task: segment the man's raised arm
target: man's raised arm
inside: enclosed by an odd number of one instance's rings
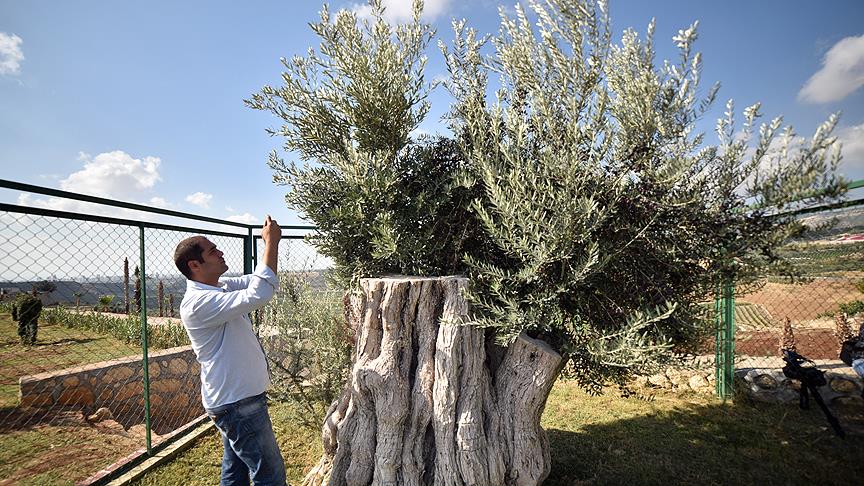
[[[262,238],[265,242],[264,257],[264,261],[269,268],[275,273],[277,272],[278,252],[278,248],[281,237],[281,229],[275,220],[273,220],[267,214],[262,230]]]

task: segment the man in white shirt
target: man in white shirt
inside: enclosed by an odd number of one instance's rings
[[[263,260],[252,274],[239,277],[220,278],[228,269],[221,251],[205,237],[197,236],[185,239],[178,244],[174,257],[176,266],[187,279],[187,289],[180,307],[180,315],[201,368],[201,392],[204,408],[220,430],[224,448],[220,485],[250,485],[250,475],[254,485],[285,485],[285,466],[275,438],[267,408],[266,390],[270,383],[267,362],[248,315],[253,311],[264,306],[274,295],[278,287],[277,268],[278,245],[281,237],[281,228],[268,215],[262,229],[262,238],[265,244]]]

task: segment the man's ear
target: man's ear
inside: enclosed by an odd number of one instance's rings
[[[190,270],[191,273],[195,274],[199,271],[201,267],[201,263],[195,260],[192,260],[188,261],[188,266]]]

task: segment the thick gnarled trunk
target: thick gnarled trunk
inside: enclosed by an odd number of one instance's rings
[[[468,320],[468,305],[462,294],[468,280],[460,277],[415,278],[393,277],[361,280],[361,292],[350,301],[349,319],[357,332],[356,356],[347,388],[329,410],[322,431],[325,452],[318,465],[306,476],[305,484],[352,485],[537,485],[548,476],[550,465],[548,440],[539,423],[545,402],[562,366],[561,356],[544,343],[522,335],[505,350],[484,341],[484,330],[462,324]]]

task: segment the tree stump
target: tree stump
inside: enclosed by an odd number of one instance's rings
[[[537,485],[547,477],[551,468],[548,439],[539,423],[548,395],[562,367],[562,357],[544,342],[522,335],[506,349],[487,341],[484,330],[469,325],[469,306],[462,294],[468,280],[461,277],[386,277],[360,280],[361,292],[351,297],[347,316],[357,335],[354,361],[349,381],[340,398],[331,405],[322,428],[324,455],[303,483],[309,485]]]

